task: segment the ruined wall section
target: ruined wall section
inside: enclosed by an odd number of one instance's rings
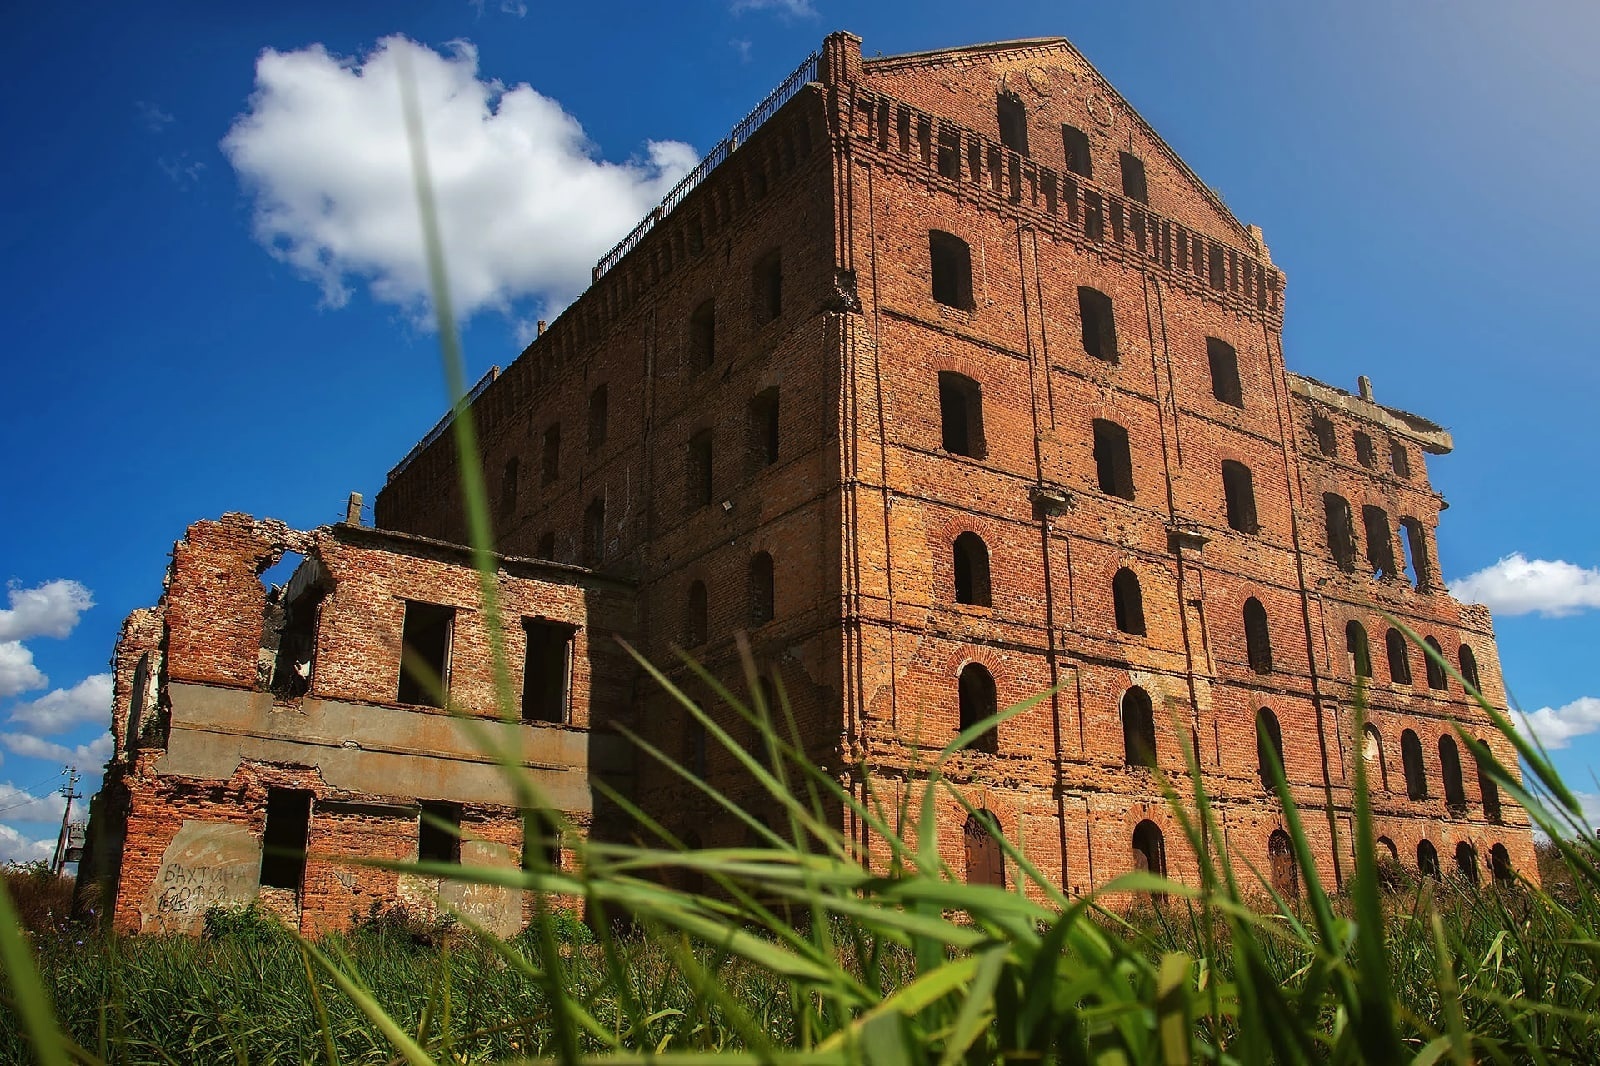
[[[162,729],[157,702],[164,668],[163,645],[164,626],[161,612],[155,608],[141,608],[134,611],[124,620],[112,660],[113,680],[112,761],[124,759],[139,746],[140,739],[148,729],[153,735]]]

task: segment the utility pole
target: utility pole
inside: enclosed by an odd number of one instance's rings
[[[78,777],[78,772],[74,766],[68,766],[63,769],[68,777],[68,783],[62,791],[66,801],[56,848],[51,862],[51,874],[59,875],[63,866],[67,848],[69,822],[73,801],[81,796],[74,790]]]

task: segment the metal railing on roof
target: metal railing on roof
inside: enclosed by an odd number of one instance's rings
[[[637,246],[647,233],[681,203],[683,199],[804,85],[816,79],[820,57],[820,52],[813,52],[715,147],[671,190],[658,206],[596,264],[592,277],[596,281]]]
[[[420,454],[443,434],[452,424],[456,408],[451,407],[435,425],[406,455],[387,475],[386,482],[393,482],[409,465]],[[488,387],[499,376],[501,368],[497,365],[491,367],[466,395],[462,402],[463,409],[470,406]]]

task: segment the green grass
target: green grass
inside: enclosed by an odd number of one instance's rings
[[[1543,755],[1484,703],[1527,767],[1527,789],[1460,729],[1466,749],[1551,838],[1557,898],[1533,887],[1473,890],[1430,882],[1384,891],[1362,761],[1354,759],[1356,864],[1340,896],[1319,883],[1298,812],[1277,768],[1279,798],[1296,848],[1304,899],[1278,900],[1260,878],[1205,842],[1223,840],[1190,752],[1191,803],[1167,797],[1201,868],[1193,886],[1133,873],[1102,887],[1132,910],[1101,910],[1099,896],[1072,900],[1004,841],[1011,889],[965,884],[939,862],[931,813],[942,794],[973,807],[940,773],[944,761],[995,723],[969,728],[927,766],[919,809],[894,811],[854,797],[802,756],[781,690],[777,707],[749,706],[698,670],[725,703],[760,729],[767,750],[751,754],[644,660],[640,662],[765,789],[784,817],[771,829],[696,782],[761,839],[761,847],[685,851],[636,811],[641,845],[581,842],[574,870],[402,866],[422,873],[519,887],[541,902],[530,930],[509,943],[464,927],[450,934],[382,920],[312,945],[257,914],[214,914],[206,938],[111,938],[57,930],[25,935],[8,892],[0,889],[0,1059],[85,1063],[643,1061],[954,1063],[1350,1063],[1591,1062],[1600,1057],[1600,849],[1583,833],[1578,805]],[[498,619],[491,529],[445,277],[421,131],[408,95],[413,161],[458,450],[470,541],[479,569],[486,617]],[[848,810],[885,844],[888,859],[867,870],[824,812]],[[501,764],[523,808],[545,808],[510,748],[496,748],[487,733],[479,740]],[[499,630],[490,641],[502,709],[516,717]],[[587,939],[551,900],[580,898],[596,922]],[[709,887],[702,893],[668,888],[692,871]],[[1359,699],[1350,750],[1362,733]]]

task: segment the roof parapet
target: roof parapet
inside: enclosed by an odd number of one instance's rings
[[[1377,403],[1372,397],[1370,378],[1362,377],[1361,396],[1317,380],[1290,372],[1287,375],[1291,391],[1298,395],[1341,411],[1353,417],[1372,422],[1394,433],[1415,441],[1428,453],[1442,455],[1453,451],[1453,438],[1447,430],[1423,416]]]

